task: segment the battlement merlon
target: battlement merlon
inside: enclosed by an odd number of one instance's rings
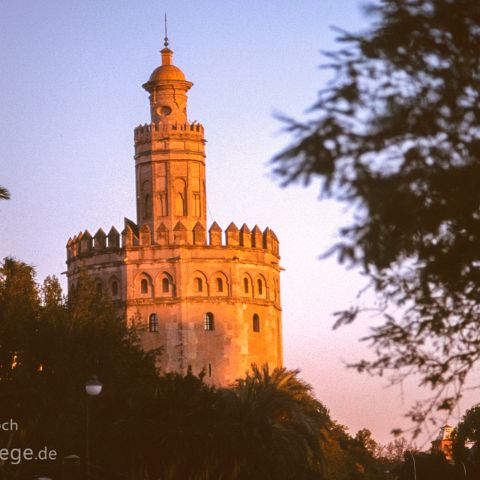
[[[154,140],[166,140],[170,138],[181,139],[192,139],[204,142],[205,144],[204,133],[204,129],[203,125],[197,122],[187,123],[181,123],[160,122],[156,123],[151,123],[137,126],[134,130],[134,137],[135,143],[139,143],[148,142]]]
[[[122,255],[127,250],[141,248],[174,248],[178,247],[197,248],[214,248],[225,249],[254,250],[262,251],[271,254],[279,259],[279,241],[272,229],[267,228],[262,232],[257,225],[251,230],[244,224],[240,229],[232,222],[224,232],[215,221],[210,228],[208,237],[200,224],[196,224],[192,231],[188,231],[183,225],[177,225],[175,231],[171,234],[162,223],[156,232],[152,232],[146,223],[140,230],[131,220],[126,219],[124,229],[121,234],[112,226],[107,236],[101,228],[92,238],[88,229],[69,239],[66,246],[67,252],[67,264],[82,258],[105,255]]]
[[[119,232],[112,226],[107,236],[101,227],[93,237],[92,237],[88,230],[81,232],[68,240],[66,245],[67,255],[67,264],[77,258],[89,256],[115,253],[119,253],[121,249]]]

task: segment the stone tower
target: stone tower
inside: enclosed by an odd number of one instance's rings
[[[113,226],[107,235],[101,228],[93,237],[86,229],[67,242],[68,290],[76,288],[80,273],[84,272],[94,278],[98,289],[111,298],[126,315],[127,321],[135,323],[140,329],[144,349],[163,347],[161,366],[163,371],[185,372],[190,364],[195,374],[205,369],[207,381],[224,386],[245,374],[252,363],[260,364],[268,363],[272,368],[282,365],[279,246],[275,233],[267,227],[263,232],[257,225],[251,230],[244,224],[240,229],[232,222],[223,233],[216,221],[206,230],[205,145],[204,130],[201,124],[189,122],[187,116],[187,92],[192,86],[180,69],[172,64],[173,53],[166,38],[161,65],[155,69],[143,87],[149,94],[151,122],[134,130],[137,207],[137,222],[127,219],[121,235]]]
[[[439,434],[436,439],[431,442],[431,451],[437,451],[442,452],[445,456],[446,460],[451,461],[453,460],[453,440],[452,433],[455,428],[449,425],[445,425],[440,428]]]

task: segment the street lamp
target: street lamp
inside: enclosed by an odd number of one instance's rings
[[[88,480],[91,478],[90,473],[90,450],[89,427],[89,397],[92,396],[92,397],[97,396],[101,393],[103,385],[98,379],[96,375],[93,375],[85,384],[85,390],[87,394],[86,401],[86,450],[85,454],[86,472],[86,479]]]
[[[85,383],[85,387],[86,393],[90,396],[96,396],[100,394],[103,386],[96,375],[94,375]]]

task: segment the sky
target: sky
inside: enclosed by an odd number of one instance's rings
[[[401,387],[389,387],[388,378],[367,377],[344,366],[372,354],[360,339],[378,319],[373,318],[333,331],[333,313],[348,306],[367,281],[357,272],[338,265],[335,258],[318,259],[335,241],[337,228],[348,220],[348,213],[342,205],[318,199],[318,185],[282,188],[271,173],[270,160],[293,140],[278,117],[279,113],[303,120],[331,75],[318,67],[327,60],[320,52],[336,49],[334,26],[355,32],[364,30],[371,20],[363,15],[359,0],[84,0],[15,0],[0,0],[0,139],[0,184],[10,189],[12,200],[0,203],[0,258],[11,255],[36,267],[39,281],[51,274],[59,276],[65,286],[65,246],[67,239],[87,227],[93,235],[100,226],[107,232],[113,224],[121,231],[124,216],[135,219],[133,128],[149,121],[148,95],[141,86],[160,63],[159,51],[163,46],[163,15],[167,12],[170,47],[174,52],[173,61],[194,84],[189,93],[188,116],[204,125],[207,142],[207,191],[209,224],[215,220],[224,230],[230,222],[273,228],[279,238],[281,251],[284,360],[286,367],[300,369],[302,378],[312,385],[319,400],[328,407],[333,418],[348,427],[351,434],[366,426],[382,444],[391,440],[390,429],[410,426],[404,416],[414,400],[428,393],[417,390],[414,378]],[[424,434],[424,441],[437,434],[436,428]]]

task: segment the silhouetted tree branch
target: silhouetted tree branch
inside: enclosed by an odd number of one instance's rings
[[[422,422],[433,408],[451,410],[460,397],[468,374],[480,357],[480,162],[480,2],[473,0],[384,0],[366,10],[374,19],[368,33],[355,35],[340,31],[341,49],[328,55],[335,78],[320,93],[314,111],[317,117],[306,123],[288,120],[287,129],[297,138],[292,145],[273,159],[273,169],[283,183],[319,181],[322,198],[333,198],[352,206],[352,222],[339,228],[340,241],[331,249],[343,264],[361,267],[377,295],[385,321],[367,337],[377,355],[375,360],[358,362],[357,369],[375,374],[391,371],[419,374],[422,383],[440,394],[424,408],[411,413],[414,420]],[[336,326],[354,321],[363,311],[355,306],[338,314]],[[402,313],[391,315],[391,306]]]
[[[0,199],[4,199],[6,200],[10,199],[10,192],[4,187],[0,186]]]

